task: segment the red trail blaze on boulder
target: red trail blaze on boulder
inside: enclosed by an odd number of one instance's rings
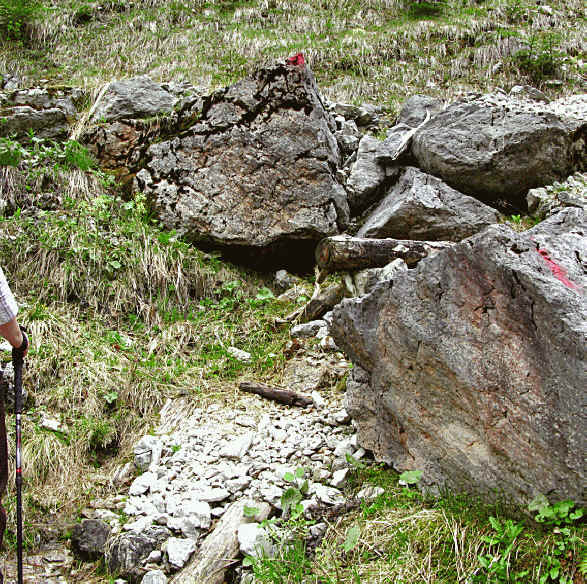
[[[551,270],[552,274],[566,286],[571,289],[578,290],[578,286],[567,278],[566,275],[567,273],[565,269],[553,261],[550,257],[547,251],[543,249],[538,249],[537,251],[547,264]]]
[[[304,53],[299,52],[299,53],[286,59],[286,64],[291,65],[300,66],[304,66],[305,64],[305,60],[303,54]]]

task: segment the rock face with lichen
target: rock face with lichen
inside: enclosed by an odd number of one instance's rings
[[[92,117],[93,124],[86,128],[80,139],[99,163],[102,168],[113,173],[126,190],[130,190],[136,172],[141,169],[145,162],[145,154],[150,145],[177,134],[187,127],[199,116],[202,105],[201,91],[188,83],[175,83],[159,84],[146,77],[140,77],[111,83],[97,102]]]
[[[37,88],[0,91],[0,136],[10,136],[19,139],[27,138],[32,131],[37,138],[57,139],[66,138],[70,130],[70,126],[75,120],[80,106],[85,98],[85,92],[78,88]]]
[[[168,140],[152,145],[147,152],[148,163],[137,175],[137,185],[148,197],[162,222],[191,240],[239,250],[257,259],[278,257],[286,264],[294,263],[321,238],[338,232],[348,221],[348,206],[344,189],[336,180],[336,169],[340,162],[339,149],[333,133],[333,120],[324,108],[311,71],[305,66],[279,65],[263,70],[205,99],[199,120],[186,131]],[[291,253],[292,245],[297,247],[296,253]]]
[[[358,237],[375,238],[384,238],[389,237],[398,239],[458,241],[476,233],[488,226],[498,222],[498,215],[495,210],[471,197],[462,194],[448,186],[441,180],[409,166],[402,174],[397,183],[390,189],[385,197],[368,217],[358,233]]]
[[[575,170],[584,170],[586,157],[587,97],[579,95],[546,104],[529,99],[499,94],[489,94],[455,102],[432,118],[414,137],[411,150],[421,170],[440,177],[452,187],[466,194],[494,204],[522,206],[527,189],[543,186],[566,177]]]
[[[367,296],[343,301],[334,311],[331,334],[357,366],[347,390],[347,408],[358,424],[359,443],[398,469],[422,469],[425,482],[437,486],[491,492],[497,488],[518,501],[526,501],[539,491],[556,499],[569,498],[583,502],[585,431],[584,390],[587,385],[585,361],[586,310],[584,298],[586,245],[583,210],[572,207],[557,214],[528,232],[518,234],[505,225],[496,225],[420,263],[416,269],[399,272],[391,282],[382,282]]]

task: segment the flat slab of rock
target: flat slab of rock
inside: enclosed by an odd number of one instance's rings
[[[93,121],[107,122],[131,118],[143,118],[171,112],[177,100],[174,95],[146,76],[140,76],[134,78],[116,81],[110,84],[98,104],[93,114]]]
[[[182,538],[172,537],[167,540],[163,546],[163,550],[167,553],[168,560],[171,565],[177,569],[182,568],[187,562],[195,550],[195,540],[188,538]]]
[[[85,519],[75,525],[72,531],[71,542],[72,551],[80,558],[87,561],[92,561],[97,559],[103,555],[105,548],[106,542],[110,534],[110,527],[100,520],[96,519]]]
[[[17,139],[27,137],[29,131],[33,130],[36,137],[50,139],[64,138],[68,135],[71,123],[73,123],[77,114],[77,108],[85,96],[85,92],[78,88],[33,88],[0,93],[0,118],[6,121],[0,124],[0,136],[11,136],[16,135]]]
[[[310,250],[320,238],[336,233],[347,223],[349,214],[345,191],[335,178],[340,155],[334,134],[334,121],[324,109],[311,71],[305,66],[278,65],[263,70],[205,99],[200,118],[191,128],[177,137],[151,146],[147,152],[148,164],[137,175],[137,187],[146,193],[163,223],[189,239],[223,248],[229,247],[250,255],[250,261],[259,262],[264,258],[282,256],[282,267],[304,260],[309,266],[312,260]],[[292,244],[297,253],[291,254]]]
[[[582,290],[586,282],[583,262],[587,252],[583,210],[571,207],[555,215],[527,233],[517,233],[504,225],[496,225],[420,263],[417,268],[397,275],[392,287],[380,286],[362,298],[343,301],[333,312],[331,335],[356,364],[347,387],[347,408],[358,425],[359,444],[399,469],[423,470],[423,481],[432,485],[491,493],[495,488],[524,503],[540,491],[556,499],[569,498],[583,503],[585,432],[584,390],[587,385],[585,361],[586,308]]]
[[[355,162],[352,167],[346,186],[349,197],[349,205],[354,214],[363,210],[383,196],[385,187],[397,176],[397,171],[391,168],[387,168],[378,162],[384,158],[389,149],[385,147],[383,142],[370,135],[365,135],[360,141]]]
[[[459,241],[476,233],[488,226],[498,222],[498,213],[490,207],[471,197],[464,195],[445,184],[442,180],[410,166],[404,171],[399,180],[390,190],[374,211],[370,214],[358,233],[358,237],[373,238],[387,238],[425,240]]]
[[[412,139],[412,152],[422,170],[440,177],[453,187],[464,193],[484,201],[523,206],[523,197],[530,188],[543,186],[565,178],[575,170],[585,170],[585,130],[587,123],[587,96],[574,96],[546,104],[522,98],[509,97],[503,94],[491,94],[480,97],[465,99],[452,104],[432,118]]]
[[[262,503],[240,500],[230,506],[219,521],[215,528],[205,540],[189,565],[180,572],[173,580],[173,584],[223,584],[226,569],[231,565],[239,552],[238,530],[241,525],[268,518],[271,508],[267,503]],[[257,514],[253,517],[244,517],[245,507],[257,508]]]

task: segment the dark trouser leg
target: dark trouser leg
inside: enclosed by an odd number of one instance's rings
[[[2,505],[1,500],[5,493],[8,479],[8,452],[7,437],[5,419],[5,410],[4,391],[0,391],[0,547],[2,546],[3,538],[6,525],[6,512]],[[1,570],[0,573],[0,584],[3,584],[3,578]],[[1,373],[0,375],[0,385],[2,384]]]

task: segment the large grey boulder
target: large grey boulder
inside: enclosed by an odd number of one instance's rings
[[[559,100],[546,104],[526,99],[507,96],[503,94],[492,94],[479,97],[467,98],[452,104],[432,118],[412,139],[412,152],[422,170],[440,177],[457,190],[488,202],[518,206],[524,206],[523,197],[530,188],[539,187],[564,178],[574,171],[585,169],[585,138],[587,119],[587,96],[576,96]]]
[[[383,142],[370,135],[365,135],[360,141],[355,162],[352,166],[350,174],[346,184],[350,209],[354,214],[358,214],[383,196],[386,188],[397,178],[399,171],[394,168],[386,168],[380,161],[385,159],[388,151]]]
[[[0,125],[0,136],[14,136],[18,139],[27,138],[30,131],[38,138],[53,139],[65,138],[69,134],[70,126],[75,120],[78,110],[85,96],[85,92],[78,88],[33,88],[4,92],[0,92],[0,117],[3,121]]]
[[[198,122],[180,136],[151,146],[148,151],[148,164],[137,175],[137,187],[146,193],[163,224],[189,239],[222,248],[230,247],[250,253],[252,260],[282,256],[282,267],[301,260],[309,262],[315,242],[325,236],[337,233],[348,221],[348,206],[344,190],[335,177],[340,160],[338,147],[333,132],[334,122],[324,109],[311,71],[305,66],[279,65],[262,70],[232,86],[219,91],[206,99]],[[291,254],[291,245],[296,245],[296,254]]]
[[[144,118],[163,114],[167,114],[171,112],[177,100],[173,94],[146,76],[140,76],[134,78],[112,82],[100,100],[93,114],[92,119],[99,122],[109,122],[124,119],[131,119]]]
[[[456,191],[434,176],[422,172],[415,168],[409,167],[403,173],[400,178],[377,207],[368,217],[357,235],[368,238],[393,238],[397,239],[459,241],[476,233],[488,226],[498,222],[498,213],[493,209],[473,198]]]
[[[585,284],[585,231],[583,210],[574,208],[560,212],[527,233],[517,233],[504,225],[491,226],[481,233],[419,263],[417,268],[398,274],[391,284],[376,286],[369,295],[344,301],[334,309],[330,333],[357,366],[347,387],[347,409],[358,425],[359,444],[399,469],[420,469],[427,484],[492,493],[496,489],[522,502],[541,491],[556,499],[570,498],[583,503],[585,432],[584,390],[587,385],[585,362],[586,309],[582,289]]]

